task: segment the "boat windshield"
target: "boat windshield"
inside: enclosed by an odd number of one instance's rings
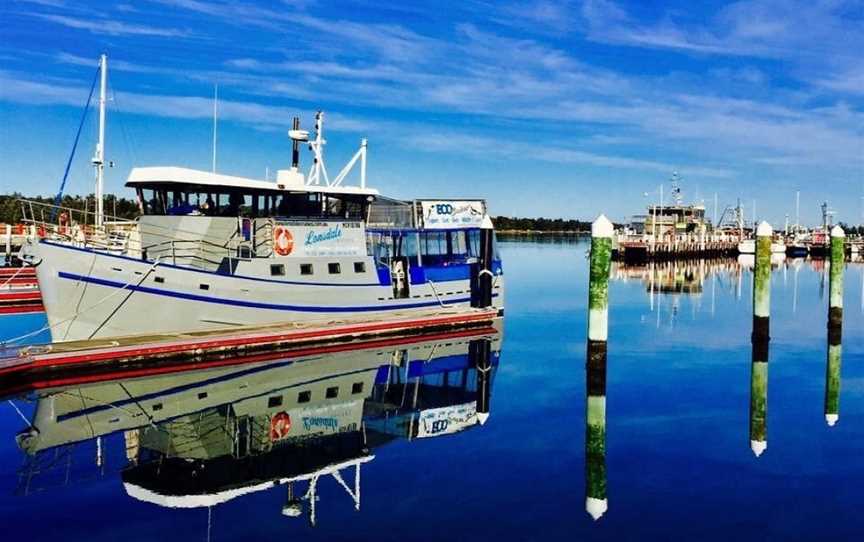
[[[365,217],[365,209],[368,204],[362,195],[339,194],[335,195],[315,192],[260,191],[189,185],[171,185],[137,188],[142,215],[247,217],[252,218],[272,217],[281,218],[307,218],[361,220]]]

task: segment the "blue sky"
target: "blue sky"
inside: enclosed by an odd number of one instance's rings
[[[0,12],[0,192],[54,193],[59,184],[100,52],[109,53],[110,91],[107,155],[117,165],[107,173],[108,191],[120,190],[131,166],[172,165],[210,169],[213,84],[220,85],[219,172],[254,177],[291,165],[287,128],[296,113],[308,129],[316,108],[327,111],[327,168],[335,174],[354,152],[361,137],[369,137],[369,184],[397,197],[464,196],[488,198],[495,214],[589,218],[602,211],[621,220],[657,198],[657,187],[678,170],[685,200],[704,200],[711,215],[716,191],[721,209],[741,198],[749,219],[755,198],[758,216],[782,225],[785,213],[794,214],[795,190],[801,190],[803,220],[814,224],[819,218],[818,204],[827,199],[842,221],[862,223],[864,186],[864,1],[845,1],[628,2],[612,0],[412,3],[297,1],[251,3],[193,0],[141,0],[129,3],[4,0]],[[70,192],[91,192],[95,115],[90,116],[70,177]]]

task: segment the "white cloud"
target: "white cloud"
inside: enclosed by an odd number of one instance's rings
[[[67,27],[75,29],[85,30],[95,34],[101,34],[115,36],[140,36],[163,37],[187,37],[191,34],[187,31],[171,28],[135,24],[106,19],[85,19],[61,15],[34,13],[32,16]]]

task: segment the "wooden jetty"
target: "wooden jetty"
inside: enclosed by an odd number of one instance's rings
[[[442,309],[407,313],[383,320],[344,319],[301,324],[284,324],[237,328],[230,330],[158,335],[141,335],[104,339],[62,342],[36,346],[8,347],[0,351],[0,379],[30,380],[35,376],[45,379],[46,374],[56,375],[56,379],[45,380],[54,384],[72,374],[112,371],[131,375],[150,374],[155,363],[186,370],[192,364],[231,364],[236,357],[258,354],[271,355],[276,352],[317,351],[326,352],[328,348],[364,341],[464,330],[489,329],[500,315],[496,309]]]
[[[718,240],[700,241],[685,238],[681,240],[665,240],[654,244],[640,240],[619,240],[617,247],[613,252],[613,260],[629,263],[642,263],[650,261],[663,261],[693,259],[709,259],[738,256],[738,240]]]

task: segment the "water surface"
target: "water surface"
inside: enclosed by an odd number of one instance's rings
[[[305,364],[291,358],[266,362],[263,399],[274,389],[337,378],[341,394],[363,373],[370,383],[353,399],[340,396],[333,411],[290,410],[294,429],[305,426],[298,412],[306,412],[314,438],[300,439],[279,468],[314,472],[323,460],[375,456],[362,466],[360,511],[350,493],[328,474],[318,478],[315,527],[309,520],[310,501],[299,499],[303,511],[298,518],[282,514],[293,501],[285,483],[198,508],[171,508],[129,494],[128,482],[165,484],[154,449],[231,472],[234,488],[256,476],[263,480],[270,471],[223,459],[237,455],[220,422],[255,412],[249,398],[217,397],[226,380],[212,373],[189,373],[133,382],[59,388],[60,397],[89,406],[74,435],[100,432],[98,423],[111,423],[110,408],[116,408],[120,422],[142,416],[139,404],[152,411],[155,390],[208,392],[201,410],[168,396],[161,408],[176,411],[164,421],[142,422],[134,464],[126,453],[131,446],[123,430],[104,436],[101,467],[94,439],[46,449],[36,472],[14,437],[27,426],[8,403],[0,404],[0,518],[8,534],[35,540],[153,540],[303,539],[308,540],[603,540],[856,539],[863,530],[860,509],[864,461],[864,265],[850,264],[846,267],[839,421],[831,428],[825,420],[827,276],[820,262],[785,262],[772,274],[772,311],[767,394],[767,449],[756,458],[750,444],[751,344],[751,269],[732,260],[650,268],[614,268],[610,291],[610,329],[607,373],[605,469],[609,510],[596,522],[585,510],[587,243],[569,238],[565,242],[503,241],[500,247],[508,280],[503,342],[491,342],[492,385],[488,420],[481,426],[477,417],[481,388],[470,338],[333,356],[322,356]],[[405,350],[413,361],[431,360],[429,375],[407,375],[383,393],[377,370]],[[0,334],[9,338],[45,324],[39,316],[3,318]],[[13,401],[27,418],[33,416],[40,393]],[[165,447],[165,434],[187,438],[191,447]],[[343,470],[343,482],[354,491],[354,468]],[[293,485],[293,497],[307,493],[308,480]],[[356,441],[358,419],[367,431],[365,443]],[[169,460],[164,471],[191,476]],[[345,421],[333,435],[327,418]],[[411,383],[422,383],[415,405]],[[111,406],[98,409],[93,397]],[[252,387],[262,383],[244,375]]]

